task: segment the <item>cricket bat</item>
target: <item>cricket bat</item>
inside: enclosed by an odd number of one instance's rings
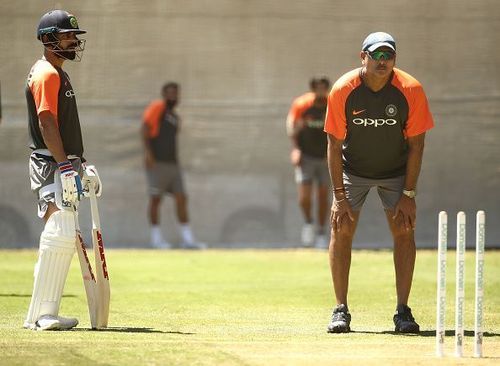
[[[1,94],[1,82],[0,85],[0,124],[2,120],[2,109]]]
[[[96,298],[96,328],[106,328],[108,324],[110,297],[110,287],[105,255],[101,232],[100,222],[96,194],[92,183],[89,191],[92,221],[92,237],[95,260]]]
[[[86,292],[91,326],[92,330],[97,328],[97,315],[96,280],[87,253],[85,244],[81,235],[78,219],[78,213],[75,209],[75,221],[77,241],[76,242],[76,247],[80,265],[83,279],[84,287]]]

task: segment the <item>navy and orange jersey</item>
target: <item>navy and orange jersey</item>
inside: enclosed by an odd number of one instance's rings
[[[299,132],[297,137],[299,150],[306,155],[317,158],[326,158],[327,150],[327,136],[323,130],[326,112],[326,104],[317,103],[315,102],[303,112],[301,118],[304,124],[304,126]]]
[[[30,148],[34,150],[47,148],[42,136],[39,125],[39,114],[44,111],[49,111],[54,117],[58,126],[64,149],[67,155],[83,156],[83,142],[77,108],[75,93],[71,85],[69,77],[62,69],[53,65],[49,62],[45,60],[38,60],[31,69],[28,77],[25,92],[27,101],[30,137]]]
[[[291,106],[286,119],[287,127],[289,131],[296,125],[298,121],[302,116],[305,110],[313,105],[316,95],[312,92],[308,92],[294,99]]]
[[[405,175],[408,155],[408,138],[419,135],[432,128],[434,124],[429,108],[427,99],[420,83],[410,75],[401,70],[395,68],[389,82],[380,91],[374,92],[365,85],[361,77],[361,67],[344,74],[334,85],[328,97],[328,105],[324,131],[343,141],[343,168],[350,174],[368,178],[381,179]]]
[[[157,161],[177,163],[177,133],[180,120],[177,114],[167,108],[166,103],[162,100],[155,100],[145,110],[143,116],[143,123],[147,126],[148,134],[153,155]]]
[[[306,110],[313,105],[315,98],[315,93],[311,92],[308,92],[294,99],[291,106],[287,116],[286,125],[289,136],[293,135],[293,131],[296,124],[300,119],[304,112]]]
[[[294,134],[294,129],[297,123],[302,120],[304,124],[304,128],[300,130],[297,137],[299,149],[304,153],[309,156],[322,158],[326,157],[326,148],[327,140],[326,135],[323,130],[325,117],[326,107],[315,104],[316,96],[314,92],[308,92],[296,98],[292,104],[287,117],[287,131],[290,136]]]

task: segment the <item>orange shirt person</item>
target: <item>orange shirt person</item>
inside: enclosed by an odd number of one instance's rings
[[[145,165],[150,199],[149,204],[149,216],[151,235],[151,246],[160,249],[170,249],[172,245],[164,239],[160,225],[159,211],[163,195],[169,194],[175,198],[177,218],[180,224],[181,248],[188,249],[205,249],[205,245],[196,241],[190,227],[187,204],[187,195],[185,191],[182,172],[177,153],[177,135],[180,128],[181,121],[176,109],[180,96],[180,86],[174,82],[168,82],[162,88],[162,99],[151,102],[145,110],[143,115],[142,134],[145,156]]]
[[[393,238],[397,301],[393,320],[396,332],[409,333],[419,333],[419,327],[408,305],[416,254],[414,232],[416,221],[416,205],[415,201],[417,182],[421,166],[426,132],[433,127],[433,120],[423,88],[417,80],[402,70],[395,68],[396,54],[396,44],[392,36],[383,32],[376,32],[367,36],[363,43],[360,55],[362,67],[346,73],[334,85],[328,99],[328,107],[324,130],[328,135],[328,163],[334,189],[334,198],[331,217],[332,231],[330,246],[330,267],[333,281],[336,303],[328,329],[331,333],[350,332],[351,316],[349,312],[347,300],[352,241],[364,201],[371,188],[377,188]]]
[[[329,246],[325,228],[328,216],[329,198],[329,183],[330,179],[326,159],[326,148],[327,142],[326,135],[323,130],[327,103],[327,97],[330,86],[330,80],[324,78],[313,78],[310,83],[311,91],[297,98],[293,102],[287,117],[287,131],[292,143],[292,149],[290,155],[291,161],[295,169],[295,179],[298,186],[298,200],[304,218],[304,222],[301,233],[301,241],[304,246],[310,246],[314,244],[316,248],[325,249]],[[313,221],[312,206],[312,199],[314,188],[317,192],[317,219]]]

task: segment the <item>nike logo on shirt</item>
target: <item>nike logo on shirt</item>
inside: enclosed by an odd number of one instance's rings
[[[361,110],[358,111],[354,110],[352,111],[353,115],[357,115],[362,113],[367,110],[365,109]]]

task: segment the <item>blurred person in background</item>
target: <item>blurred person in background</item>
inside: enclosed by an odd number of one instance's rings
[[[175,109],[179,101],[180,93],[180,86],[174,82],[168,82],[163,86],[161,91],[162,99],[152,101],[143,113],[142,135],[146,172],[150,199],[149,200],[150,245],[160,249],[171,249],[171,244],[164,239],[160,224],[160,206],[164,194],[171,194],[175,200],[177,217],[180,225],[181,243],[181,248],[188,249],[205,249],[205,245],[196,241],[189,223],[187,200],[183,179],[181,167],[179,163],[177,148],[177,135],[180,129],[181,121]]]
[[[327,146],[327,137],[323,130],[327,104],[327,97],[330,87],[330,81],[326,77],[314,78],[310,81],[310,91],[294,100],[287,116],[287,132],[293,145],[290,155],[291,162],[295,169],[295,177],[298,188],[298,199],[305,222],[302,228],[301,235],[302,244],[309,247],[313,245],[317,248],[322,249],[328,248],[325,225],[327,221],[329,204],[329,188],[330,180],[326,158]],[[316,184],[316,191],[317,225],[314,224],[312,211],[313,203],[314,184]]]

